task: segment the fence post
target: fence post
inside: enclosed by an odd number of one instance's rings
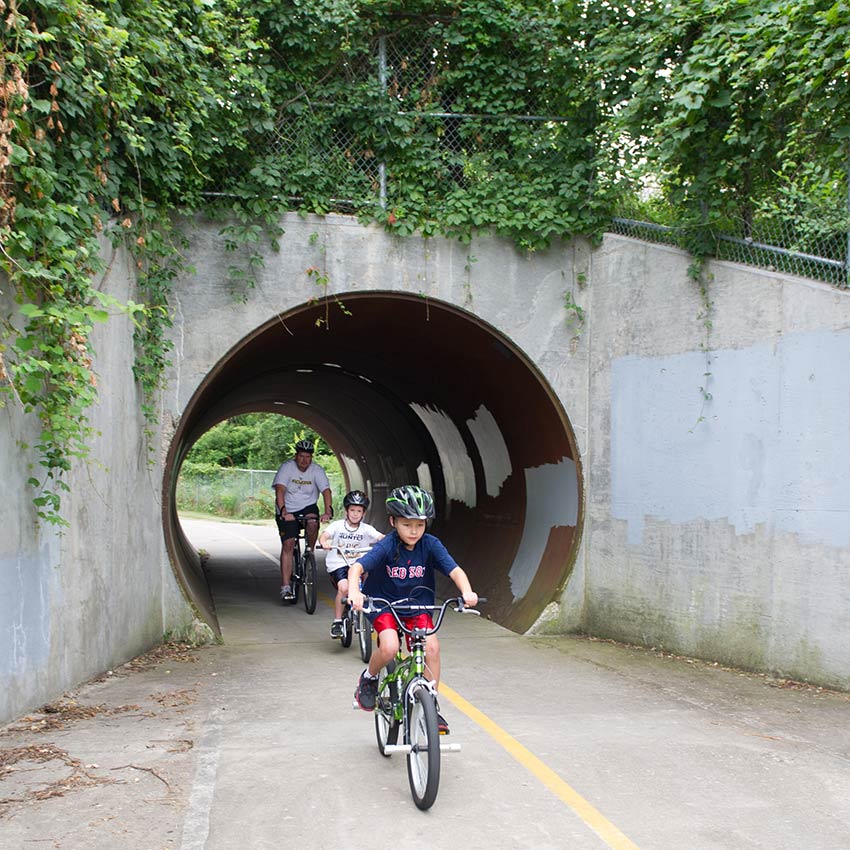
[[[378,41],[378,51],[379,79],[382,92],[386,95],[387,85],[387,66],[386,43],[386,35],[380,35]],[[379,202],[382,209],[386,209],[387,199],[386,168],[386,163],[382,161],[378,164],[379,182]]]
[[[845,288],[850,287],[850,226],[846,235],[845,258],[845,274],[843,284]],[[848,150],[845,169],[846,195],[846,211],[850,219],[850,145],[848,145]]]

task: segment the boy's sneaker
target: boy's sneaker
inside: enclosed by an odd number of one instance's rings
[[[342,638],[343,634],[343,624],[341,620],[334,620],[330,629],[330,636],[334,639],[338,639]]]
[[[371,712],[375,710],[378,686],[378,682],[377,678],[370,678],[365,670],[361,675],[354,697],[357,703],[362,710]]]
[[[295,599],[294,594],[290,585],[286,585],[282,587],[281,586],[280,595],[281,602],[289,602]]]
[[[438,710],[437,714],[438,728],[438,733],[441,735],[446,735],[450,734],[449,726],[442,714]]]

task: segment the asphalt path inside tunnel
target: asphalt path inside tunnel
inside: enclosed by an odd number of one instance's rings
[[[192,544],[208,553],[207,569],[223,634],[217,694],[201,723],[195,772],[183,822],[181,850],[283,847],[326,848],[427,845],[434,848],[573,848],[577,850],[741,850],[748,848],[844,850],[850,845],[850,705],[847,695],[779,686],[759,677],[637,649],[576,637],[520,637],[481,617],[448,615],[440,632],[443,660],[441,705],[462,752],[444,754],[438,798],[429,813],[418,811],[411,800],[404,756],[381,757],[376,748],[373,716],[352,708],[352,695],[362,665],[355,642],[348,650],[329,638],[331,588],[319,552],[320,600],[315,615],[279,603],[278,543],[274,526],[182,520]]]

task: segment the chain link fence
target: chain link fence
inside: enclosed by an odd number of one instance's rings
[[[376,211],[405,206],[402,186],[416,185],[421,198],[449,196],[454,186],[468,189],[484,182],[509,184],[511,175],[499,170],[509,158],[513,167],[539,174],[562,166],[568,156],[579,162],[567,118],[557,113],[557,93],[529,83],[518,63],[515,97],[505,99],[505,87],[499,87],[501,103],[468,97],[451,83],[460,57],[440,36],[440,28],[407,28],[393,35],[376,37],[371,45],[351,48],[350,57],[333,73],[354,91],[371,95],[334,103],[322,98],[322,81],[282,104],[274,130],[262,143],[277,157],[290,185],[301,187],[302,196],[289,196],[294,205],[308,201],[312,191],[318,204],[342,212]],[[850,239],[846,230],[815,223],[829,220],[830,215],[809,206],[802,216],[790,213],[762,216],[757,223],[707,235],[715,257],[820,280],[845,288],[850,280]],[[688,232],[674,226],[616,216],[609,229],[623,235],[688,247]],[[847,223],[850,202],[844,201],[838,217]]]
[[[819,234],[801,234],[794,222],[777,220],[763,223],[757,232],[751,229],[751,235],[746,237],[724,233],[711,233],[710,237],[714,247],[713,257],[821,281],[843,288],[850,286],[850,234],[840,232]],[[627,218],[615,217],[612,221],[611,232],[648,241],[687,247],[690,235],[681,228]]]
[[[176,496],[178,511],[189,511],[236,519],[257,520],[273,520],[275,500],[271,485],[277,470],[266,470],[231,468],[221,468],[214,471],[181,471],[178,481]],[[327,470],[336,515],[340,514],[344,489],[344,481],[341,473],[333,470]]]

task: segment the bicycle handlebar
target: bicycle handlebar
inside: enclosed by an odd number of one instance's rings
[[[472,607],[465,604],[462,597],[451,597],[447,599],[440,605],[423,605],[411,597],[392,601],[379,597],[372,597],[366,596],[363,611],[368,614],[375,613],[383,613],[387,610],[391,612],[399,629],[407,635],[413,635],[413,629],[408,628],[403,622],[397,608],[401,608],[407,611],[432,613],[439,610],[436,621],[431,629],[426,629],[424,634],[429,635],[435,633],[440,627],[446,612],[454,603],[454,610],[458,613],[480,616],[481,612]],[[489,601],[484,597],[478,597],[478,603]]]

